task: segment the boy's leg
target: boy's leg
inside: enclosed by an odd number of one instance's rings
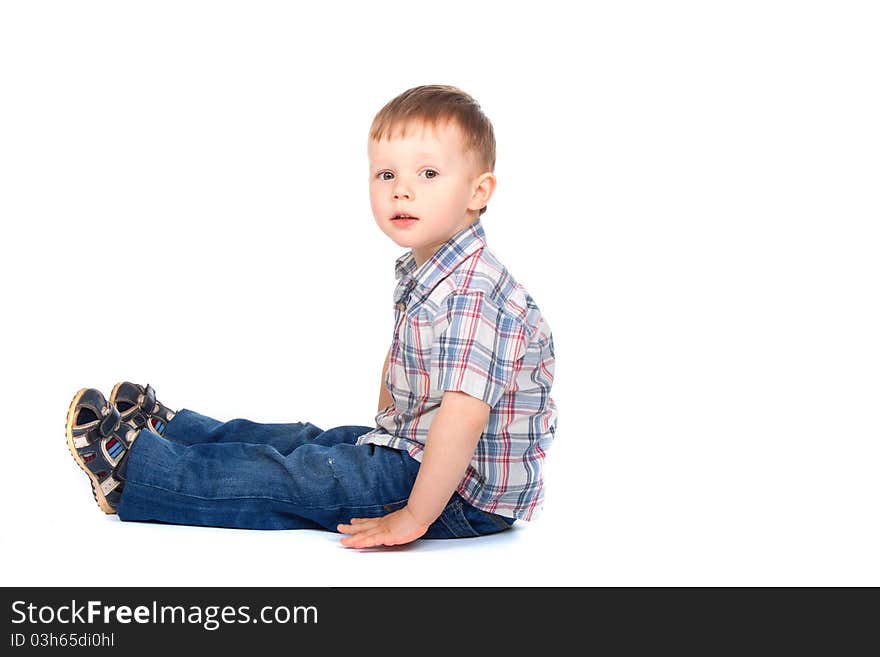
[[[418,463],[403,451],[372,445],[355,446],[356,438],[372,429],[363,426],[347,425],[331,429],[283,453],[267,440],[262,444],[225,440],[188,444],[166,439],[146,429],[142,430],[132,447],[123,473],[124,488],[117,511],[121,520],[157,521],[181,524],[261,529],[288,529],[318,527],[334,530],[339,522],[348,522],[354,517],[372,517],[384,515],[405,505],[418,471]],[[203,432],[220,431],[224,438],[256,431],[245,421],[232,421],[238,424],[221,423]],[[256,430],[263,439],[270,435],[263,430]],[[170,431],[179,413],[167,427]],[[293,441],[282,440],[289,448]],[[194,417],[205,426],[211,424]]]
[[[90,475],[100,507],[109,514],[118,511],[122,520],[153,520],[184,524],[256,528],[324,528],[333,530],[341,522],[348,523],[353,517],[378,517],[405,506],[420,464],[403,451],[372,445],[355,446],[356,439],[373,428],[348,424],[325,432],[310,423],[262,424],[244,420],[220,422],[183,408],[172,434],[178,441],[166,440],[148,428],[134,431],[96,389],[83,389],[72,399],[67,418],[68,447],[80,467]],[[513,520],[478,510],[454,493],[440,517],[430,527],[424,538],[451,538],[489,534],[509,528]],[[110,498],[104,484],[118,481],[128,482],[114,488]],[[97,463],[114,472],[91,473]],[[178,418],[168,418],[168,427]]]
[[[190,445],[169,441],[145,429],[134,443],[124,474],[124,488],[118,508],[120,520],[166,522],[180,524],[258,529],[286,529],[319,528],[335,531],[338,523],[349,523],[353,517],[379,517],[406,505],[420,465],[404,451],[376,445],[355,445],[357,438],[371,428],[353,425],[335,427],[284,455],[271,445],[240,442],[208,442]],[[514,520],[481,511],[465,502],[456,492],[438,519],[433,523],[423,538],[457,538],[493,534],[510,528]]]
[[[127,381],[121,381],[115,385],[109,399],[111,405],[116,406],[122,420],[136,429],[146,428],[155,433],[184,444],[193,444],[201,442],[247,442],[261,444],[270,444],[283,453],[289,452],[323,433],[321,429],[307,422],[276,424],[263,424],[241,419],[224,423],[187,409],[176,411],[160,402],[154,389],[149,384],[145,386]]]
[[[184,408],[178,411],[165,428],[163,437],[187,445],[193,445],[201,443],[231,443],[236,442],[271,445],[281,453],[287,455],[299,446],[318,440],[325,444],[328,439],[338,438],[342,434],[335,432],[330,436],[322,435],[329,433],[308,422],[282,423],[259,423],[244,419],[236,419],[223,422]],[[370,427],[363,427],[363,433],[370,431]]]

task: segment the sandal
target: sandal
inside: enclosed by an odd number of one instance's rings
[[[90,478],[94,497],[101,510],[109,514],[115,513],[123,490],[123,483],[116,475],[117,467],[137,437],[138,431],[130,425],[122,422],[119,411],[107,401],[99,390],[82,388],[73,398],[69,407],[66,423],[66,434],[69,451],[79,466]]]
[[[115,384],[108,401],[119,410],[122,421],[127,423],[137,430],[146,427],[159,435],[163,435],[167,424],[176,415],[173,411],[159,402],[156,398],[155,390],[148,384],[144,386],[125,381]]]

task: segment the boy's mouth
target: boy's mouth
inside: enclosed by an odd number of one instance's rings
[[[399,221],[418,220],[418,218],[404,213],[398,213],[391,217],[392,221],[398,220]]]

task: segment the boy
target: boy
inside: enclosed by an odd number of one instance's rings
[[[408,543],[419,538],[451,538],[489,534],[508,529],[516,519],[531,520],[543,503],[542,461],[556,429],[556,405],[549,395],[555,370],[552,332],[532,299],[488,249],[480,218],[496,186],[494,128],[471,97],[453,86],[429,85],[412,88],[388,103],[374,118],[368,141],[371,208],[379,228],[408,253],[396,260],[395,324],[392,342],[383,370],[375,427],[348,425],[323,431],[310,423],[260,424],[241,419],[223,423],[186,409],[175,412],[157,401],[154,389],[127,382],[117,384],[107,401],[97,389],[83,389],[75,396],[68,411],[67,440],[73,458],[90,477],[98,506],[124,520],[266,529],[324,528],[346,534],[340,543],[355,548]]]

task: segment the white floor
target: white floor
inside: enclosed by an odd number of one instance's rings
[[[546,574],[522,562],[524,555],[541,553],[539,533],[517,529],[498,536],[456,541],[423,541],[389,550],[354,551],[340,546],[336,534],[310,530],[284,531],[251,531],[120,522],[115,516],[106,516],[89,507],[85,496],[74,496],[61,507],[69,512],[52,521],[41,520],[27,539],[4,547],[3,582],[8,585],[100,585],[96,561],[115,560],[128,565],[120,569],[117,584],[135,586],[182,585],[284,586],[497,585],[549,583]],[[555,577],[555,583],[564,584],[565,580]]]

